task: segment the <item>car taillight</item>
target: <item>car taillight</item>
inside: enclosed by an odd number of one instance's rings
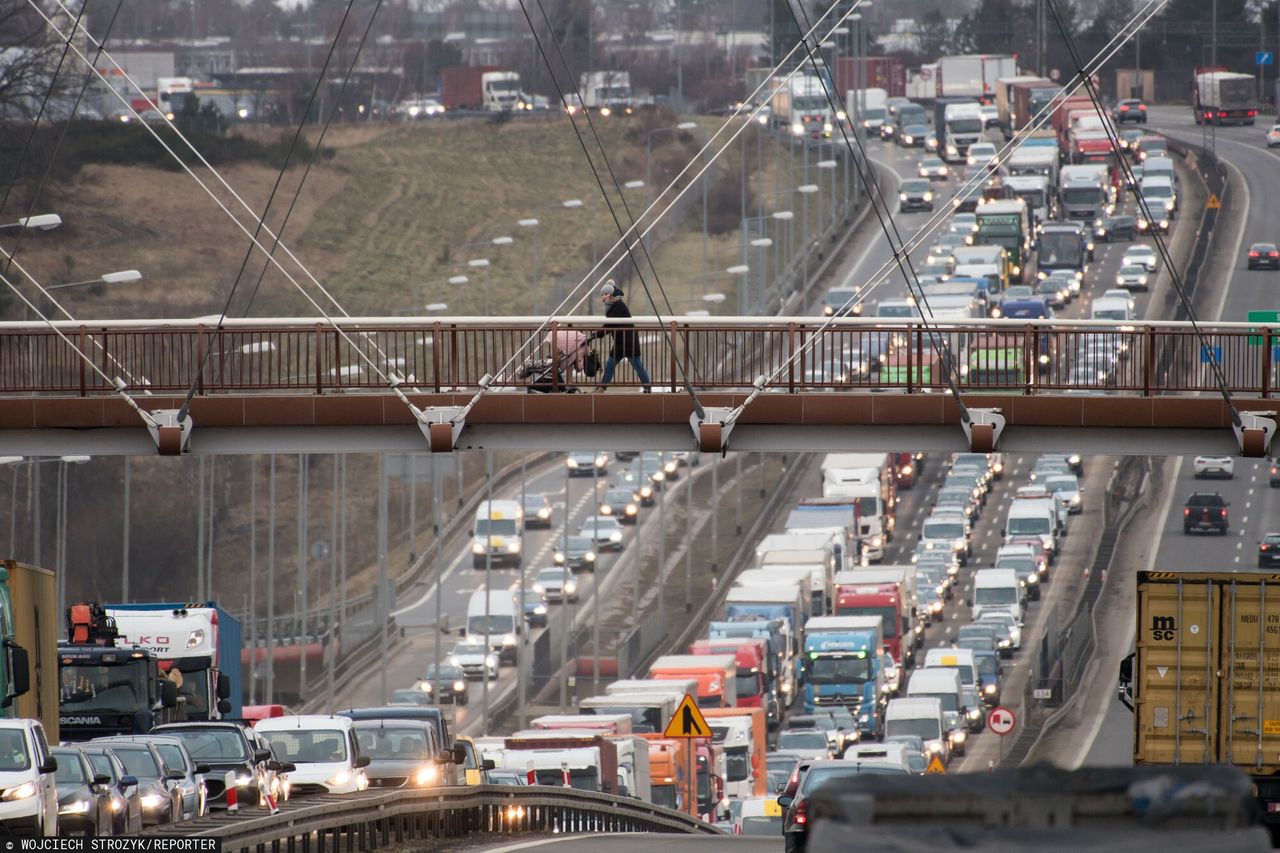
[[[1267,551],[1269,546],[1264,543],[1259,545],[1259,550],[1262,551]]]
[[[1227,511],[1224,507],[1220,512],[1222,517],[1225,518],[1227,517]]]
[[[807,801],[801,801],[795,805],[795,810],[793,818],[793,825],[800,826],[807,826]]]
[[[1191,511],[1190,508],[1184,508],[1184,516],[1189,516]]]
[[[1250,251],[1249,253],[1249,257],[1258,257],[1259,253],[1255,251]]]
[[[1138,106],[1138,110],[1141,111],[1145,111],[1146,107],[1142,104],[1141,104],[1139,105]]]

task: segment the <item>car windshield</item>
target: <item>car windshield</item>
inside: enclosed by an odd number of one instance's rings
[[[460,657],[475,656],[480,656],[486,654],[486,646],[481,642],[458,643],[454,648],[453,654]]]
[[[52,755],[57,761],[58,765],[55,776],[57,784],[66,784],[87,783],[88,779],[84,770],[83,765],[77,754],[67,751],[52,751]]]
[[[1012,586],[1005,586],[1001,587],[982,587],[975,589],[974,602],[978,605],[1012,605],[1018,603],[1018,594],[1016,588]]]
[[[348,756],[346,738],[341,730],[322,729],[318,730],[294,729],[261,732],[271,745],[273,752],[281,759],[295,764],[318,763],[333,763],[346,761]]]
[[[828,745],[827,736],[821,731],[785,731],[778,734],[777,748],[781,750],[790,749],[813,750],[826,750]]]
[[[1187,502],[1187,506],[1197,506],[1220,507],[1224,505],[1224,502],[1220,495],[1214,494],[1193,494]]]
[[[58,668],[62,694],[58,710],[63,714],[101,713],[116,714],[129,714],[148,708],[146,661],[138,660],[118,665],[74,664],[63,664]]]
[[[592,544],[591,537],[580,536],[572,536],[568,537],[567,546],[568,551],[572,553],[579,552],[590,551]]]
[[[358,728],[356,732],[358,745],[362,754],[374,759],[424,760],[430,756],[429,745],[425,731],[421,728],[405,727],[395,727],[379,725],[376,727]]]
[[[1045,488],[1054,493],[1066,491],[1078,491],[1078,485],[1075,478],[1056,477],[1045,480]]]
[[[995,640],[988,635],[986,636],[973,636],[959,637],[957,640],[957,647],[964,649],[988,651],[995,649]]]
[[[871,677],[871,661],[864,657],[820,657],[809,662],[807,669],[807,678],[813,684],[835,683],[863,683]]]
[[[933,718],[910,718],[906,719],[890,719],[885,724],[885,730],[886,738],[904,736],[913,736],[925,741],[937,739],[941,736],[940,727],[940,720]]]
[[[246,744],[243,736],[236,732],[228,729],[219,729],[209,730],[176,728],[163,730],[163,734],[181,739],[192,758],[198,761],[242,761],[248,757]]]
[[[112,749],[123,764],[128,775],[132,775],[141,780],[154,780],[160,777],[160,767],[151,751],[143,747],[127,748],[112,745]]]
[[[924,193],[930,190],[929,182],[916,180],[909,180],[902,183],[901,188],[901,192],[909,194],[914,193]]]
[[[182,749],[176,745],[171,743],[154,743],[156,750],[160,753],[162,758],[171,769],[178,771],[186,772],[188,768],[187,762]]]
[[[997,558],[995,568],[1006,568],[1013,569],[1022,574],[1030,573],[1037,570],[1037,564],[1033,557],[1027,556],[1002,556]]]
[[[964,523],[957,521],[926,521],[923,527],[923,538],[928,539],[957,539],[965,536]]]
[[[981,133],[983,129],[983,120],[980,118],[953,118],[945,122],[948,128],[955,133]]]
[[[517,525],[515,519],[498,519],[494,520],[482,519],[477,519],[475,523],[475,530],[474,535],[478,537],[491,536],[514,536],[517,532]]]
[[[25,770],[29,768],[31,764],[25,732],[19,729],[0,730],[0,772],[12,772]]]
[[[1043,535],[1051,532],[1051,524],[1048,516],[1009,517],[1007,524],[1007,532],[1009,536],[1028,535]]]

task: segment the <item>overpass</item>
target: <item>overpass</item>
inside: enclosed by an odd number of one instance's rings
[[[627,367],[607,394],[589,393],[582,377],[553,378],[546,393],[531,393],[518,367],[549,354],[543,340],[558,330],[598,331],[599,318],[433,318],[392,318],[227,320],[221,328],[185,319],[0,324],[0,439],[7,452],[26,455],[196,453],[407,451],[467,449],[567,449],[613,446],[622,432],[636,449],[782,450],[915,448],[934,452],[983,447],[983,436],[968,429],[941,365],[944,351],[955,357],[958,390],[976,424],[993,424],[984,437],[1004,450],[1133,453],[1238,453],[1248,437],[1247,455],[1264,455],[1270,443],[1280,369],[1280,324],[1200,323],[1201,338],[1188,322],[1144,322],[984,320],[885,323],[876,319],[795,317],[635,318],[654,393],[644,394]],[[173,420],[194,377],[194,394],[185,426]]]

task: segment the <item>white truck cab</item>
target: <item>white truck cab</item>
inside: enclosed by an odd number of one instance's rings
[[[56,782],[57,761],[51,754],[42,725],[37,720],[21,719],[0,719],[0,827],[11,835],[56,836],[58,831],[58,797]]]

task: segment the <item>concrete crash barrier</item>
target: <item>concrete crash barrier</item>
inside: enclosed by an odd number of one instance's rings
[[[1190,767],[1085,768],[1069,772],[1047,764],[980,774],[908,776],[868,775],[853,777],[813,793],[807,849],[812,853],[847,851],[850,839],[856,837],[864,848],[885,851],[929,851],[978,848],[988,851],[1075,849],[1129,853],[1158,844],[1162,852],[1213,850],[1217,853],[1271,850],[1269,835],[1258,823],[1258,812],[1249,778],[1237,769],[1223,766]]]

